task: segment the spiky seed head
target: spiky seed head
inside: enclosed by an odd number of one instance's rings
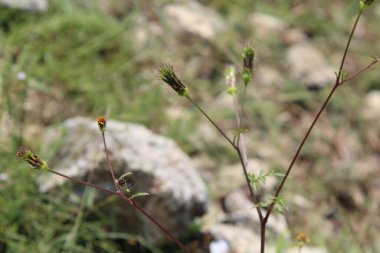
[[[249,45],[247,45],[244,50],[243,57],[243,67],[248,70],[248,71],[252,73],[253,72],[254,62],[255,55],[255,51],[253,47]]]
[[[248,45],[244,48],[243,57],[243,80],[245,85],[246,85],[251,81],[252,77],[253,70],[254,66],[255,55],[256,55],[255,51],[253,47],[249,45]]]
[[[166,83],[175,91],[181,96],[188,96],[188,92],[186,87],[185,86],[179,79],[176,75],[172,66],[168,64],[164,64],[160,66],[158,76],[160,79]]]
[[[27,147],[23,146],[21,146],[16,153],[16,155],[19,159],[23,160],[28,163],[35,169],[48,169],[47,163],[43,160],[41,159],[29,149]]]
[[[363,10],[369,7],[374,1],[375,0],[360,0],[360,8]]]

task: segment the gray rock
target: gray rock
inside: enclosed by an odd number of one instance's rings
[[[287,45],[290,45],[298,43],[308,42],[308,40],[307,36],[302,30],[295,28],[287,30],[284,32],[282,38],[283,42]]]
[[[211,142],[214,147],[225,147],[229,145],[227,142],[213,126],[204,118],[202,118],[198,124],[192,135],[192,137],[190,140],[191,145],[197,150],[207,150],[210,146]],[[225,126],[221,126],[222,128]]]
[[[48,1],[46,0],[0,0],[0,4],[3,5],[13,8],[19,9],[32,12],[46,12],[48,9]]]
[[[216,197],[220,197],[225,195],[235,190],[246,186],[246,180],[240,163],[231,165],[225,167],[220,170],[210,184],[211,190],[216,193]],[[258,176],[261,170],[266,171],[268,166],[263,161],[256,159],[248,159],[248,173],[253,173]],[[267,178],[266,182],[258,187],[260,194],[265,193],[272,192],[276,185],[276,178],[272,176],[268,177]]]
[[[231,251],[231,247],[227,241],[222,239],[218,239],[220,240],[215,240],[210,243],[209,247],[210,253],[229,253]]]
[[[314,207],[311,201],[307,199],[303,196],[299,194],[293,194],[291,200],[290,200],[292,204],[293,205],[297,207],[297,209],[307,210],[311,210]]]
[[[286,251],[288,253],[300,253],[298,252],[305,253],[326,253],[328,252],[324,249],[314,247],[310,247],[306,246],[304,248],[303,246],[301,250],[299,250],[298,246],[297,248],[293,248]]]
[[[288,29],[288,26],[284,21],[277,17],[268,14],[260,13],[254,13],[250,15],[248,19],[252,25],[256,34],[258,37],[272,35],[278,35],[284,31],[286,29]]]
[[[1,173],[0,174],[0,181],[6,182],[6,180],[7,182],[9,178],[8,173],[4,172],[3,172]]]
[[[163,28],[157,23],[155,22],[149,22],[149,20],[145,17],[140,17],[133,33],[135,37],[137,44],[136,46],[140,48],[144,48],[150,43],[157,37],[162,35],[164,32]]]
[[[192,157],[192,161],[195,165],[195,166],[198,170],[198,172],[202,177],[204,181],[208,182],[212,180],[215,174],[215,168],[217,167],[216,162],[213,158],[208,155],[204,153],[201,153],[197,155]]]
[[[364,101],[365,104],[363,110],[363,116],[368,119],[373,120],[377,120],[379,123],[380,119],[380,91],[376,90],[370,92],[365,96]]]
[[[221,224],[217,224],[208,231],[213,235],[213,237],[220,241],[221,240],[225,241],[229,246],[230,251],[226,251],[232,253],[244,253],[248,252],[253,253],[260,253],[260,236],[249,229],[244,227]],[[265,252],[271,253],[275,252],[273,248],[267,246]]]
[[[205,213],[208,199],[206,186],[197,173],[189,157],[171,140],[153,133],[143,126],[135,124],[109,120],[107,124],[106,138],[110,156],[117,177],[127,172],[134,172],[131,178],[133,185],[132,189],[137,192],[148,192],[152,195],[137,200],[144,209],[163,224],[176,235],[183,233],[195,217]],[[82,179],[91,178],[93,183],[110,189],[114,188],[111,177],[108,171],[101,135],[98,129],[96,120],[78,117],[66,120],[62,125],[53,128],[48,131],[44,145],[45,149],[50,150],[59,143],[58,152],[50,165],[53,169],[69,176]],[[122,201],[116,201],[107,206],[107,212],[113,215],[130,232],[141,234],[150,241],[162,240],[165,236],[157,229],[152,229],[153,225]],[[58,187],[68,181],[55,175],[45,174],[40,179],[40,191],[45,192]],[[84,188],[75,186],[74,189],[82,194]],[[105,197],[99,194],[98,199]]]
[[[168,25],[175,31],[182,34],[186,33],[190,34],[194,34],[203,38],[209,40],[213,39],[217,34],[222,33],[225,29],[225,25],[221,17],[214,11],[194,1],[187,1],[189,2],[168,5],[164,8],[164,12],[168,20]]]
[[[287,54],[287,59],[288,69],[292,78],[296,81],[301,83],[305,85],[310,88],[320,88],[328,84],[332,84],[335,80],[334,69],[327,63],[325,58],[323,54],[317,49],[308,42],[301,42],[293,45],[288,49]]]
[[[223,222],[231,224],[236,224],[247,227],[247,228],[254,229],[259,233],[260,223],[256,210],[253,206],[253,204],[242,191],[237,190],[232,192],[225,197],[224,205],[227,213],[224,221]],[[274,237],[280,235],[286,238],[290,237],[288,229],[286,220],[284,216],[272,213],[270,217],[267,224],[267,236]]]
[[[255,78],[256,78],[254,82],[255,84],[273,88],[273,85],[277,85],[285,82],[282,74],[277,70],[267,65],[264,66],[258,66],[254,74]],[[251,92],[258,92],[254,89],[252,89]]]

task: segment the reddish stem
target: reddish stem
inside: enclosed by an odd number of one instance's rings
[[[341,80],[342,72],[345,61],[351,41],[359,20],[363,11],[361,10],[358,15],[355,21],[345,48],[341,62],[334,86],[312,122],[301,142],[295,154],[292,159],[290,164],[275,194],[275,198],[278,197],[298,157],[305,143],[314,127],[320,116],[326,107],[331,98],[339,86],[343,83],[355,77],[361,73],[365,71],[374,65],[377,61],[376,58],[373,62],[363,69],[352,75],[348,79]],[[276,203],[274,201],[269,207],[264,219],[266,223]]]
[[[115,178],[114,172],[111,161],[110,162],[109,155],[105,139],[105,134],[106,133],[102,132],[102,136],[104,148],[107,160],[108,166],[107,166],[111,174],[112,178],[115,188],[119,194],[120,192],[120,190],[117,184],[117,182]]]
[[[111,194],[119,196],[121,198],[130,205],[136,209],[147,218],[152,222],[167,236],[172,240],[186,253],[190,253],[190,252],[173,234],[162,225],[154,218],[150,215],[142,208],[136,204],[133,200],[130,199],[121,192],[118,192],[110,190],[104,188],[84,181],[79,179],[73,178],[53,170],[47,170],[50,172],[54,174],[58,175],[67,179],[96,189]]]

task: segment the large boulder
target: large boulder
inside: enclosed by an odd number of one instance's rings
[[[184,3],[178,3],[166,5],[164,9],[164,13],[167,19],[168,26],[176,32],[180,34],[189,34],[198,36],[206,40],[211,40],[217,35],[223,33],[225,30],[225,24],[219,14],[213,10],[206,7],[197,2],[193,1],[191,1]]]
[[[368,93],[364,98],[364,105],[362,115],[367,119],[372,120],[375,122],[380,122],[380,91],[376,90],[373,90]]]
[[[36,12],[46,12],[48,9],[48,1],[46,0],[0,0],[0,5],[3,5],[12,8],[20,9],[25,11]]]
[[[176,235],[183,233],[194,218],[206,212],[208,199],[206,186],[197,173],[190,159],[177,145],[174,141],[154,133],[141,125],[110,120],[107,123],[106,140],[109,154],[117,177],[127,172],[132,172],[131,180],[133,192],[150,192],[150,196],[140,197],[137,201],[145,210]],[[101,135],[98,128],[96,120],[78,117],[66,120],[63,124],[52,128],[48,131],[44,145],[46,152],[56,149],[54,157],[49,163],[51,168],[69,176],[85,180],[89,179],[93,183],[109,189],[115,189],[108,168]],[[110,217],[116,217],[122,228],[128,232],[140,234],[150,241],[161,241],[165,236],[158,230],[140,214],[121,200],[116,199],[106,206],[106,212],[110,213]],[[42,192],[51,191],[70,181],[55,175],[46,174],[40,177],[40,188]],[[81,195],[85,188],[76,186],[72,188]],[[106,194],[97,194],[97,202],[104,198]]]

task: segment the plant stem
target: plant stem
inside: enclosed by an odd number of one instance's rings
[[[279,195],[289,175],[291,170],[301,151],[303,147],[311,132],[320,116],[334,93],[338,87],[338,85],[334,85],[333,89],[330,92],[327,98],[319,110],[316,116],[308,129],[301,142],[285,174],[275,194],[276,199]],[[275,204],[275,202],[273,202],[269,207],[267,213],[265,217],[267,220]]]
[[[298,147],[296,152],[292,159],[290,164],[275,194],[275,198],[278,197],[297,159],[305,143],[314,127],[320,116],[326,107],[331,98],[337,89],[345,80],[341,80],[342,72],[345,61],[351,41],[359,20],[363,11],[360,10],[357,17],[355,21],[348,40],[343,54],[339,70],[337,74],[335,83],[333,87],[328,96],[319,110],[307,131]],[[269,207],[264,219],[267,221],[276,203],[274,201]],[[375,63],[370,64],[367,69]]]
[[[226,135],[220,128],[207,114],[196,102],[192,100],[190,96],[186,97],[191,101],[194,106],[205,116],[208,120],[223,136],[235,149],[239,157],[239,159],[243,168],[243,169],[247,184],[249,188],[250,194],[255,205],[260,219],[264,218],[263,217],[261,210],[257,205],[257,200],[254,193],[250,183],[249,180],[247,170],[246,162],[244,158],[241,150],[239,146],[236,144],[228,137]]]
[[[105,134],[106,133],[102,132],[102,137],[104,148],[105,153],[106,155],[108,166],[107,166],[111,174],[114,185],[117,192],[118,193],[120,193],[120,190],[117,184],[117,182],[115,178],[114,172],[111,161],[110,162],[109,155],[105,139]]]
[[[162,230],[161,231],[177,244],[185,253],[190,253],[184,245],[169,231],[164,227],[155,219],[150,215],[147,213],[131,199],[123,194],[117,184],[116,179],[115,181],[114,171],[112,167],[112,164],[109,158],[104,132],[102,132],[102,137],[104,146],[104,150],[106,154],[108,164],[108,168],[112,176],[113,181],[116,189],[117,190],[116,194],[121,198],[123,199],[132,206],[145,216],[147,218],[158,227]]]
[[[363,12],[362,8],[359,12],[357,17],[355,21],[352,29],[348,40],[344,51],[340,66],[339,71],[337,75],[336,82],[336,86],[340,81],[340,76],[341,78],[343,68],[348,51],[351,41],[353,37],[353,35],[355,31],[360,18]]]
[[[173,236],[171,232],[170,232],[164,227],[155,219],[147,213],[146,213],[144,209],[143,209],[139,206],[132,200],[125,196],[119,194],[119,196],[127,201],[129,201],[130,204],[139,211],[153,223],[163,231],[165,235],[166,235],[178,245],[184,252],[189,253],[191,252],[177,239],[177,238]]]
[[[58,172],[50,169],[48,171],[54,174],[58,175],[67,179],[75,182],[81,184],[86,185],[88,186],[99,190],[105,192],[112,194],[117,194],[117,192],[110,190],[104,188],[87,182],[82,180],[71,177]]]
[[[253,188],[250,182],[247,171],[248,161],[246,153],[246,149],[244,137],[241,127],[241,118],[245,112],[245,104],[247,88],[247,85],[244,85],[243,95],[242,98],[241,108],[239,111],[239,104],[234,96],[235,115],[236,114],[238,133],[238,140],[235,149],[239,157],[240,162],[242,166],[247,185],[249,189],[253,203],[255,204],[256,210],[258,214],[260,223],[260,252],[263,253],[265,252],[265,241],[266,225],[266,221],[263,216],[261,209],[258,205],[258,201],[254,193]],[[239,115],[241,111],[242,116]],[[240,142],[241,139],[241,144]]]
[[[235,147],[235,149],[239,157],[240,162],[242,166],[244,174],[250,193],[252,200],[255,205],[260,221],[260,223],[263,219],[263,216],[260,208],[257,206],[258,202],[251,185],[249,179],[246,165],[243,159],[243,157],[241,151],[239,147]]]
[[[261,237],[260,244],[260,253],[264,253],[265,251],[265,242],[266,226],[266,221],[264,220],[260,220],[260,239]]]
[[[234,143],[221,129],[208,115],[193,99],[189,96],[187,96],[188,99],[208,120],[218,131],[231,145],[235,147],[235,145]]]
[[[237,124],[237,140],[235,144],[237,146],[240,148],[241,148],[242,155],[245,166],[248,166],[247,159],[245,143],[244,136],[242,132],[241,123],[241,119],[239,107],[239,104],[235,96],[233,99],[235,112]],[[243,113],[244,108],[242,106],[241,110]]]
[[[74,182],[88,186],[107,193],[119,196],[121,198],[130,205],[136,209],[147,218],[152,222],[166,235],[171,239],[186,253],[190,253],[190,252],[173,234],[159,223],[159,222],[150,215],[142,208],[136,204],[133,200],[130,199],[121,192],[118,192],[110,190],[104,188],[84,181],[79,179],[73,178],[53,170],[49,169],[48,171],[54,174],[58,175]]]
[[[377,63],[378,63],[378,59],[376,57],[372,62],[360,70],[352,74],[346,78],[342,80],[339,84],[339,85],[343,85],[342,84],[353,79],[362,73],[368,70],[372,67]]]

